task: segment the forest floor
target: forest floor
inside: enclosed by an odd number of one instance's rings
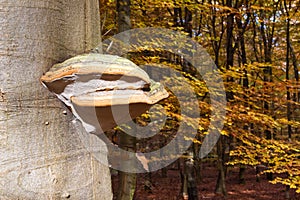
[[[245,174],[245,184],[239,184],[238,179],[238,168],[230,169],[226,181],[226,187],[228,194],[226,198],[215,194],[214,191],[218,174],[215,166],[211,163],[204,163],[202,171],[202,180],[198,185],[198,196],[199,200],[224,200],[222,199],[231,200],[285,200],[285,186],[280,184],[270,184],[263,174],[260,178],[260,182],[256,182],[255,169],[250,167],[247,168]],[[145,185],[149,185],[149,174],[138,174],[137,179],[137,186],[134,200],[182,200],[180,171],[176,168],[168,167],[167,177],[163,177],[161,170],[151,173],[151,191],[145,189]],[[295,193],[295,190],[290,190],[290,200],[300,200],[300,194]],[[118,180],[116,175],[112,176],[114,194],[117,194],[117,188]]]

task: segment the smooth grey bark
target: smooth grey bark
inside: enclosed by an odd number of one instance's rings
[[[55,0],[0,0],[0,127],[0,199],[62,199],[66,198],[73,199],[99,199],[103,200],[112,199],[110,175],[107,165],[106,148],[105,144],[95,136],[86,133],[79,122],[74,122],[73,116],[56,97],[40,84],[39,79],[54,63],[60,62],[70,57],[87,51],[97,45],[100,40],[99,7],[98,0],[75,0],[71,1]],[[84,147],[90,142],[97,146],[92,153]],[[101,163],[94,157],[101,159]]]

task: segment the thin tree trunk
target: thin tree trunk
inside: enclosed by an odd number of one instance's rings
[[[184,164],[184,179],[186,189],[184,190],[187,192],[188,200],[198,200],[198,191],[195,176],[194,162],[192,158],[190,158],[189,159],[185,159]],[[190,156],[192,157],[193,153],[191,152],[190,151]]]
[[[223,15],[221,18],[221,29],[219,37],[219,41],[216,40],[217,36],[216,23],[217,16],[216,15],[216,9],[213,5],[212,7],[211,10],[211,29],[209,33],[211,38],[212,46],[214,51],[215,59],[215,64],[219,69],[219,56],[222,42],[224,33],[225,32],[225,28],[223,24]],[[212,5],[212,1],[210,0],[209,3],[210,4]]]
[[[119,171],[119,188],[117,200],[132,200],[134,197],[136,186],[136,174]],[[126,134],[127,133],[122,132],[121,134],[120,132],[120,143],[119,147],[127,151],[130,151],[135,152],[136,148],[136,138]],[[131,162],[130,161],[126,167],[129,168],[129,169],[133,167]]]
[[[218,165],[218,174],[217,183],[215,191],[215,193],[225,196],[227,195],[226,185],[225,181],[226,179],[225,156],[225,138],[223,138],[227,136],[225,136],[221,135],[221,136],[217,144],[218,162],[217,167]]]
[[[290,46],[290,52],[292,59],[293,66],[295,79],[297,83],[297,86],[299,82],[299,78],[298,61],[292,45],[291,42],[289,42]],[[293,95],[293,101],[295,102],[299,102],[300,100],[300,92],[299,88],[296,88],[296,90]],[[295,132],[297,132],[296,130]]]
[[[193,143],[194,162],[195,174],[196,178],[196,182],[199,183],[202,181],[202,169],[201,167],[202,165],[199,153],[200,151],[200,145],[196,143]]]
[[[291,46],[290,41],[290,21],[289,10],[291,6],[291,2],[290,1],[288,6],[286,0],[284,0],[284,6],[286,14],[287,19],[286,30],[286,39],[287,43],[286,52],[286,80],[288,81],[291,79],[289,78],[290,60],[289,62]],[[288,123],[291,119],[291,105],[289,101],[291,100],[290,88],[287,85],[287,117]],[[292,128],[290,124],[288,124],[288,138],[291,142],[292,138]],[[286,187],[286,199],[290,199],[290,187],[288,184]],[[289,177],[289,174],[288,175]]]
[[[193,158],[194,156],[192,150],[194,149],[191,149],[185,154],[187,157],[183,159],[183,169],[180,170],[180,173],[182,186],[181,191],[182,189],[182,195],[184,200],[198,200],[198,193],[196,176],[194,159]]]
[[[226,141],[227,140],[226,136],[222,135],[219,139],[217,146],[218,158],[218,168],[219,172],[215,191],[218,195],[219,194],[226,196],[227,195],[226,186],[225,179],[226,181],[226,167],[225,165],[227,161],[228,156],[224,155],[226,154],[226,146],[228,145]],[[226,30],[226,68],[227,70],[234,66],[234,56],[233,39],[234,17],[234,13],[229,13],[226,20],[227,25]],[[228,102],[233,100],[233,94],[232,92],[228,92],[226,94]],[[231,7],[233,3],[232,0],[227,0],[226,2],[226,6]],[[229,77],[231,78],[228,78],[227,82],[232,82],[233,78]]]
[[[192,19],[193,15],[192,17],[192,13],[186,6],[185,9],[185,18],[184,25],[184,29],[188,34],[189,32],[189,37],[192,37],[193,35],[193,28]]]
[[[290,55],[290,25],[289,10],[287,6],[287,4],[286,0],[284,0],[284,5],[287,18],[286,31],[286,39],[287,43],[286,52],[286,80],[288,81],[290,80],[289,75],[290,63],[289,59]],[[291,119],[291,106],[290,102],[291,98],[290,89],[288,85],[287,88],[287,117],[288,123]],[[288,124],[288,136],[289,140],[291,140],[292,134],[292,128],[290,124]]]
[[[299,79],[299,74],[298,65],[298,61],[293,47],[291,43],[291,40],[289,43],[290,52],[292,57],[292,61],[294,70],[294,72],[295,79],[298,83]]]
[[[119,181],[119,185],[118,187],[119,189],[117,199],[120,200],[132,200],[134,197],[136,186],[136,174],[119,171],[118,177]],[[130,14],[131,16],[130,7],[130,0],[117,0],[118,25],[118,32],[120,33],[131,29],[131,23]],[[119,138],[120,136],[120,142],[119,146],[124,149],[128,151],[135,152],[136,150],[136,138],[129,135],[123,132],[121,132]],[[128,43],[129,43],[130,39],[130,35],[126,35],[127,37],[128,38],[123,38],[123,42]],[[128,168],[134,168],[134,166],[131,166],[130,161],[127,167]]]
[[[66,198],[75,199],[99,199],[108,200],[112,198],[109,170],[107,162],[107,152],[105,144],[94,135],[87,134],[79,122],[72,123],[73,115],[61,104],[59,100],[40,84],[39,79],[53,64],[60,62],[70,57],[87,51],[98,44],[100,38],[99,27],[99,9],[98,1],[91,0],[59,1],[55,0],[49,1],[0,1],[1,10],[0,15],[1,26],[0,57],[1,62],[0,85],[2,99],[0,101],[0,199],[62,199]],[[83,140],[96,142],[99,147],[98,153],[102,160],[98,162],[91,153],[87,151],[83,144]]]
[[[131,29],[131,19],[130,4],[130,0],[117,0],[117,4],[118,20],[118,32],[120,33]]]
[[[267,28],[267,25],[263,22],[261,23],[260,30],[261,35],[263,40],[264,54],[264,61],[267,63],[264,70],[264,82],[272,82],[272,68],[273,67],[269,66],[272,62],[272,58],[271,54],[272,54],[273,43],[273,38],[275,30],[275,26],[276,14],[279,3],[275,1],[274,6],[275,8],[272,14],[273,22],[271,26]],[[263,104],[264,104],[264,107],[265,113],[270,115],[272,107],[272,103],[269,103],[266,99]],[[270,129],[266,128],[265,131],[266,139],[271,140],[273,137],[272,133]],[[273,173],[267,173],[267,179],[269,180],[273,180]],[[266,14],[264,10],[261,14],[262,20],[266,19]]]
[[[239,29],[239,37],[238,41],[240,44],[240,52],[242,65],[244,73],[242,80],[242,84],[246,94],[249,87],[248,73],[246,68],[245,68],[247,63],[247,59],[245,43],[244,34],[250,18],[249,14],[248,16],[244,26],[243,25],[242,21],[239,19],[237,19],[237,25]],[[241,184],[245,184],[245,177],[244,175],[246,170],[246,166],[245,165],[241,165],[239,171],[239,183]],[[243,129],[246,131],[248,131],[249,127],[248,125],[244,125]],[[247,102],[245,102],[245,107],[247,107],[249,106]],[[244,99],[247,99],[246,95],[244,95]],[[248,6],[248,1],[245,2],[247,3],[246,5]]]

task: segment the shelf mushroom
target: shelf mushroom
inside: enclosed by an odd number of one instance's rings
[[[52,92],[71,109],[72,113],[82,122],[87,132],[94,133],[101,133],[111,129],[120,124],[131,120],[142,114],[154,104],[168,97],[168,93],[161,84],[150,79],[147,73],[127,59],[117,56],[92,53],[77,56],[67,60],[62,63],[54,65],[46,74],[41,77],[42,84]]]

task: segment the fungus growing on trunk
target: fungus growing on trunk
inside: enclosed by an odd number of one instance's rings
[[[83,54],[67,60],[62,63],[54,65],[46,74],[41,77],[41,82],[62,101],[70,108],[72,112],[83,124],[86,130],[91,133],[100,133],[112,129],[118,124],[132,120],[146,111],[154,104],[163,99],[168,97],[168,94],[161,84],[150,79],[147,73],[130,61],[124,58],[112,55],[94,54]]]

